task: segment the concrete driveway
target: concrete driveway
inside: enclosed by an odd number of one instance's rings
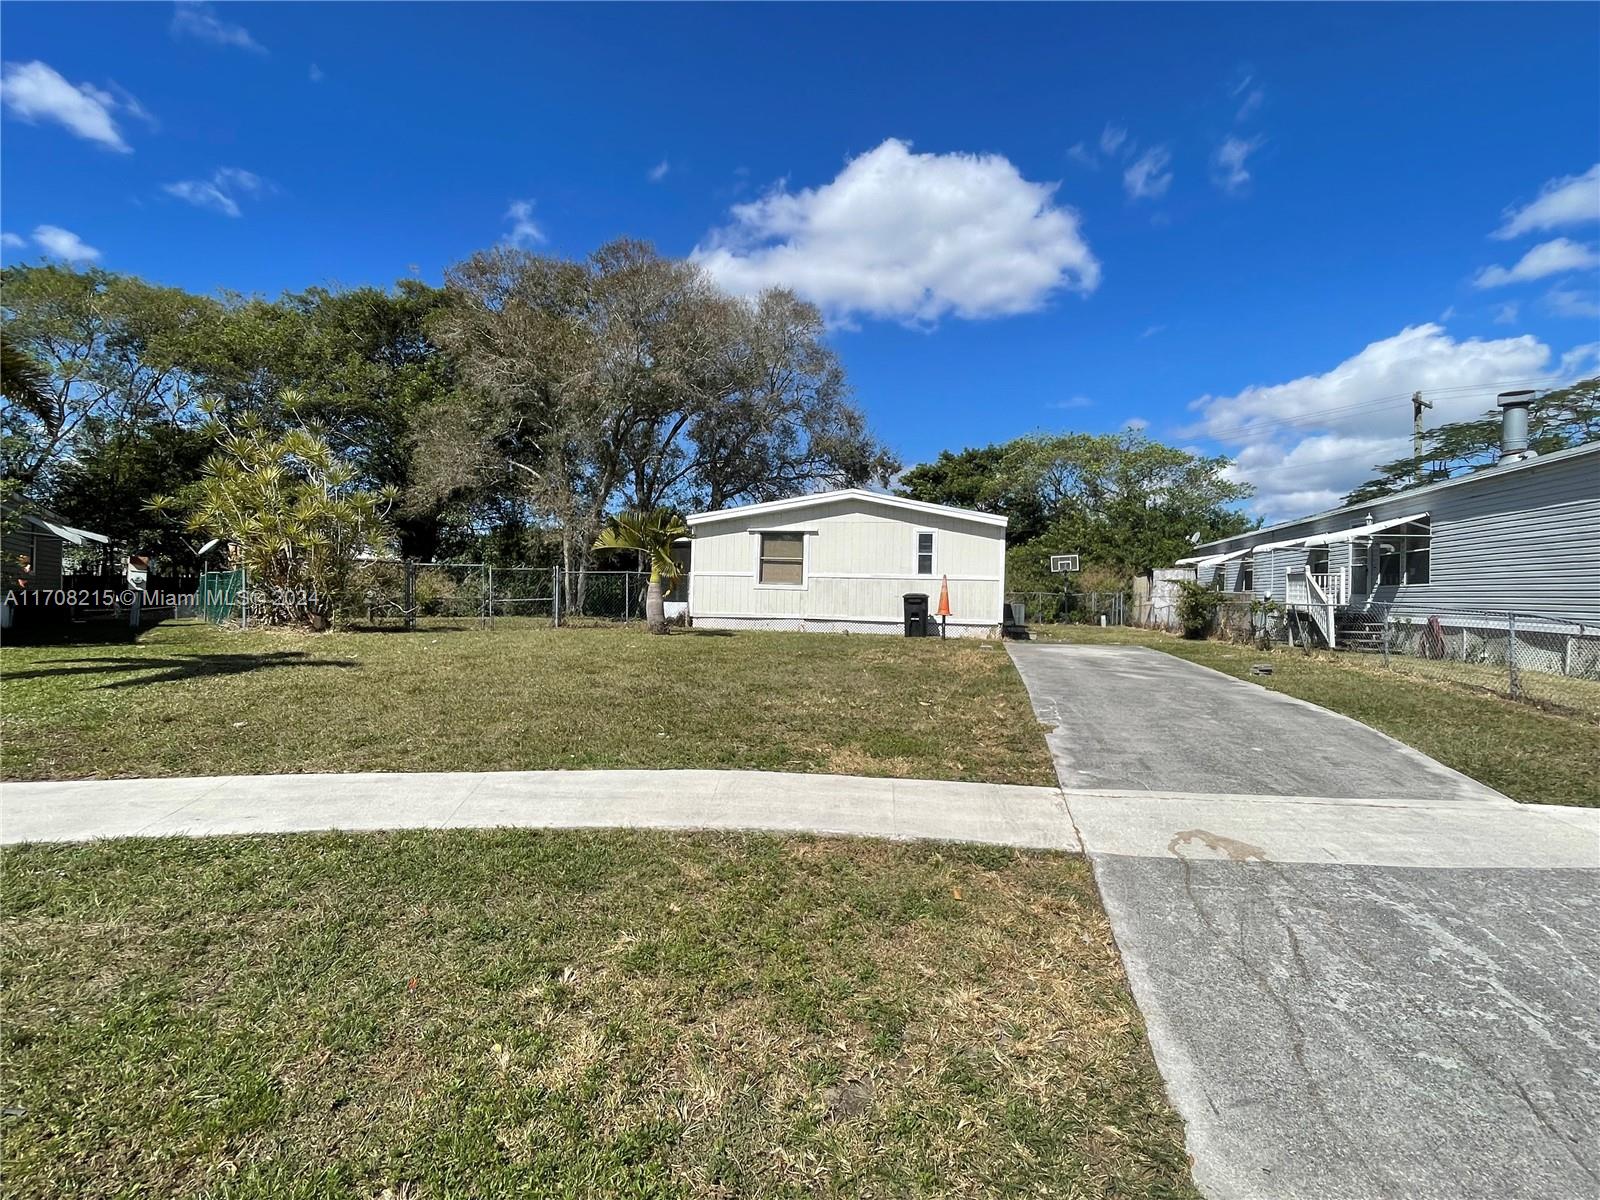
[[[1091,860],[1170,1095],[1186,1120],[1197,1181],[1213,1200],[1394,1197],[1398,1200],[1600,1197],[1600,811],[1519,805],[1368,728],[1334,714],[1143,647],[1011,646],[1048,737],[1072,817]]]

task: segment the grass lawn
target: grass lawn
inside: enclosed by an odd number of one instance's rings
[[[1305,653],[1295,650],[1262,651],[1229,643],[1186,640],[1167,633],[1129,628],[1099,629],[1087,626],[1034,627],[1041,640],[1145,645],[1353,717],[1520,801],[1600,807],[1600,722],[1583,715],[1565,715],[1400,671],[1387,671],[1372,658]],[[1275,666],[1272,676],[1249,676],[1250,665],[1266,661]]]
[[[868,841],[625,832],[440,832],[135,841],[9,849],[4,892],[3,1193],[10,1196],[410,1197],[1058,1196],[1192,1197],[1179,1120],[1167,1107],[1084,859],[1059,855]]]
[[[683,632],[655,638],[635,629],[473,628],[315,635],[221,631],[193,622],[148,628],[135,642],[1,647],[3,775],[10,780],[296,772],[499,770],[557,768],[749,768],[1053,785],[1056,778],[1021,681],[998,643],[808,634]]]

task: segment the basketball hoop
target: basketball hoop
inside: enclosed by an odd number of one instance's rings
[[[1050,555],[1050,572],[1055,573],[1074,573],[1079,571],[1079,555],[1075,554]]]

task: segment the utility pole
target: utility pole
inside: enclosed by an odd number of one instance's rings
[[[1423,400],[1421,391],[1415,391],[1412,396],[1413,420],[1414,473],[1418,482],[1422,482],[1422,467],[1423,409],[1432,409],[1433,403]]]

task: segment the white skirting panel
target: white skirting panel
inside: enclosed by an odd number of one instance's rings
[[[694,628],[791,632],[860,633],[903,636],[904,628],[902,622],[846,619],[819,619],[799,617],[783,617],[693,616],[691,622]],[[950,620],[945,633],[949,638],[995,638],[999,636],[999,626],[976,623],[960,623]]]

